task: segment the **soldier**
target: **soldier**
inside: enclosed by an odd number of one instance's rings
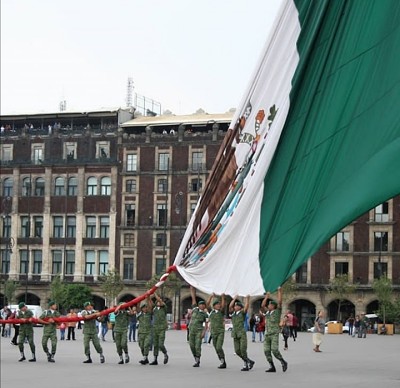
[[[21,356],[19,360],[21,362],[25,360],[24,349],[24,345],[25,337],[28,341],[32,353],[32,357],[28,362],[36,362],[35,352],[34,335],[33,326],[32,322],[33,312],[27,308],[24,302],[20,302],[18,306],[19,309],[16,314],[16,318],[19,319],[25,320],[25,322],[20,324],[19,339],[18,344]]]
[[[264,353],[271,367],[265,372],[277,372],[273,362],[272,353],[281,363],[283,372],[287,371],[288,363],[283,358],[279,350],[279,335],[281,331],[280,325],[280,321],[282,309],[282,290],[280,286],[278,289],[278,301],[270,299],[270,293],[267,292],[261,304],[261,311],[262,311],[266,321],[265,328],[264,349]],[[266,308],[267,302],[269,301],[268,305]]]
[[[225,306],[225,295],[223,294],[221,295],[221,299],[214,299],[211,309],[211,304],[212,298],[216,298],[214,292],[207,301],[206,305],[209,310],[211,310],[209,313],[210,333],[213,343],[214,348],[221,363],[218,367],[220,369],[225,369],[226,365],[225,356],[223,348],[224,339],[225,331],[225,321],[224,317],[223,310]]]
[[[151,311],[152,305],[151,299],[148,296],[146,303],[141,304],[141,311],[137,315],[137,321],[139,322],[138,335],[138,343],[142,353],[143,359],[138,362],[143,365],[149,364],[148,356],[149,352],[152,333],[152,314],[148,311]]]
[[[166,330],[168,329],[167,317],[166,306],[163,300],[155,293],[154,295],[156,299],[156,305],[153,309],[153,350],[154,360],[149,365],[159,365],[157,360],[159,351],[160,349],[164,355],[163,363],[167,365],[169,357],[164,343],[165,343]]]
[[[367,330],[369,326],[369,319],[365,316],[365,312],[362,312],[361,314],[359,331],[358,334],[358,338],[366,338],[367,332]]]
[[[246,331],[244,326],[249,305],[250,295],[246,296],[245,301],[245,305],[238,300],[237,294],[231,301],[229,306],[229,310],[232,321],[233,328],[232,331],[232,336],[234,343],[234,349],[236,354],[244,361],[244,365],[241,371],[248,371],[252,369],[255,363],[254,361],[248,358],[247,351],[247,336]]]
[[[116,308],[114,312],[115,314],[115,325],[114,330],[115,336],[115,340],[117,352],[120,358],[119,364],[124,364],[123,351],[125,354],[125,363],[129,363],[130,359],[128,352],[127,338],[129,321],[130,317],[133,313],[132,309],[129,306],[128,311],[126,308],[122,308],[123,302],[121,302]]]
[[[103,363],[105,362],[105,357],[104,357],[102,348],[100,344],[99,339],[97,335],[96,320],[100,317],[100,313],[98,311],[94,310],[91,302],[84,302],[84,309],[81,313],[81,315],[84,320],[84,326],[83,330],[84,340],[84,352],[87,358],[83,363],[93,363],[90,354],[90,342],[91,340],[96,350],[100,355],[100,362]]]
[[[207,329],[208,323],[208,314],[206,310],[206,304],[204,300],[200,300],[197,306],[196,301],[196,296],[195,287],[190,287],[192,299],[192,314],[189,326],[189,342],[190,348],[195,360],[195,364],[193,364],[193,367],[200,367],[201,349],[201,343]]]
[[[45,310],[39,318],[39,322],[44,325],[43,330],[42,343],[42,347],[47,356],[48,362],[55,363],[54,357],[56,353],[57,345],[57,325],[53,318],[58,318],[62,315],[57,311],[57,304],[53,301],[48,302],[49,310]],[[48,343],[49,338],[51,343],[51,353],[49,352]]]

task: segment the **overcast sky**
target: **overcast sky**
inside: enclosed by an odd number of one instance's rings
[[[223,113],[238,105],[254,69],[282,0],[94,0],[1,0],[1,114],[20,113],[58,112],[60,100],[66,99],[68,110],[85,110],[126,106],[127,77],[133,78],[135,92],[160,102],[163,110],[169,110],[176,114],[190,114],[201,108],[210,113]]]

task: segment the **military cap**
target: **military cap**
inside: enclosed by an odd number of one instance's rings
[[[269,304],[271,304],[275,306],[279,305],[278,304],[275,300],[271,300],[270,299]]]
[[[198,305],[202,304],[206,304],[204,300],[200,300],[198,303]]]
[[[49,307],[57,303],[54,301],[49,301],[48,304]]]
[[[27,305],[23,302],[21,302],[18,304],[18,308],[20,309],[26,306]]]
[[[91,306],[92,304],[92,303],[88,301],[84,303],[84,307]]]
[[[221,303],[219,299],[215,299],[212,304],[212,306],[216,306],[214,305]]]
[[[235,304],[235,306],[238,306],[243,307],[243,303],[240,301],[236,301]]]

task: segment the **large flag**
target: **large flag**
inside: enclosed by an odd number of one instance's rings
[[[187,229],[174,263],[185,280],[202,291],[238,295],[261,295],[264,291],[276,289],[329,238],[360,215],[382,202],[400,193],[400,0],[287,0],[282,7],[250,84],[234,117],[216,160],[202,196]]]

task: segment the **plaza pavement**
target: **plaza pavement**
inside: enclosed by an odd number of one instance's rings
[[[346,334],[338,335],[325,335],[320,354],[312,351],[312,333],[299,333],[297,341],[289,340],[289,351],[281,350],[289,365],[288,371],[283,374],[280,364],[276,361],[277,373],[264,373],[267,366],[261,342],[251,343],[251,333],[248,333],[249,343],[248,349],[249,357],[256,361],[254,369],[248,372],[241,372],[242,361],[234,354],[232,340],[227,331],[224,345],[228,367],[225,371],[217,369],[219,362],[212,346],[205,344],[202,349],[201,368],[192,368],[193,360],[186,339],[186,331],[168,331],[166,344],[170,357],[169,363],[165,365],[161,363],[157,366],[143,366],[137,363],[141,358],[137,343],[132,342],[128,343],[132,363],[121,365],[116,364],[119,360],[109,331],[106,342],[102,342],[106,363],[100,365],[98,356],[92,347],[93,364],[83,364],[84,356],[81,330],[77,330],[77,341],[59,341],[54,364],[48,363],[41,347],[42,328],[35,328],[35,339],[37,358],[37,363],[19,362],[19,348],[10,344],[10,338],[1,338],[0,356],[1,388],[17,388],[28,387],[37,388],[113,387],[117,386],[179,388],[206,388],[257,386],[288,388],[329,388],[333,387],[350,388],[400,388],[400,335],[388,336],[369,335],[366,339],[352,338]],[[27,359],[31,356],[27,343],[24,348]]]

